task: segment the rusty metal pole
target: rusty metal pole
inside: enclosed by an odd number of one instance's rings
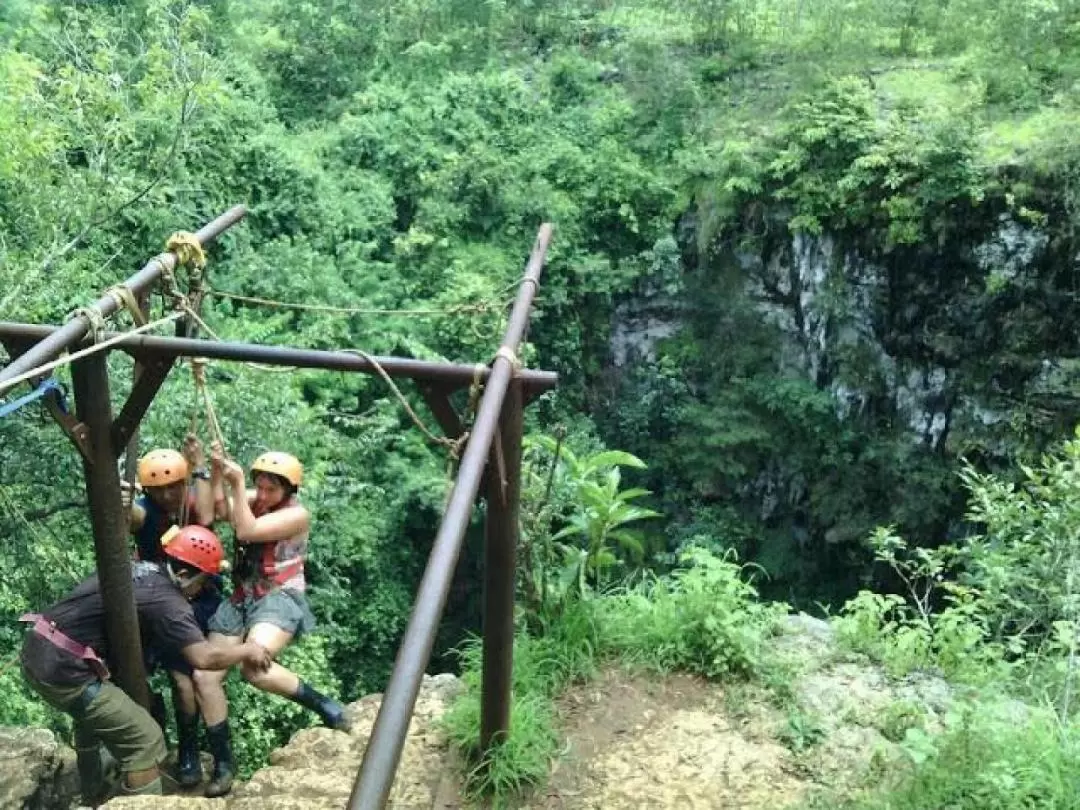
[[[514,373],[511,357],[515,356],[528,324],[529,315],[552,234],[552,226],[545,223],[540,229],[512,310],[502,344],[496,356],[479,405],[471,436],[460,463],[458,475],[430,553],[414,606],[347,805],[350,810],[383,810],[390,794],[424,672],[428,662],[472,510],[494,436],[508,386]]]
[[[520,537],[520,500],[524,397],[521,380],[513,379],[508,387],[500,420],[500,432],[506,479],[500,480],[493,458],[489,459],[486,502],[483,633],[482,690],[480,747],[483,752],[507,738],[510,728],[513,659],[516,568],[516,553]]]
[[[190,356],[238,362],[256,362],[269,365],[367,373],[377,373],[374,365],[362,356],[346,351],[326,351],[267,345],[211,341],[139,334],[123,338],[114,347],[137,357],[143,355],[146,359]],[[408,358],[376,356],[372,358],[391,377],[412,379],[422,383],[445,383],[457,388],[469,385],[477,377],[483,381],[488,381],[493,371],[485,367],[478,371],[474,364],[425,361]],[[40,341],[60,331],[60,327],[0,321],[0,338],[24,341]],[[518,375],[525,385],[527,394],[541,393],[554,388],[557,383],[557,373],[530,369],[522,369]],[[102,336],[108,340],[116,335],[110,332]],[[83,345],[77,341],[72,347]]]
[[[120,687],[142,707],[149,709],[149,694],[144,667],[138,620],[134,599],[130,560],[127,545],[127,522],[124,518],[120,498],[120,482],[111,435],[112,414],[106,352],[98,352],[72,363],[72,378],[78,419],[88,427],[92,459],[83,461],[85,481],[93,533],[96,562],[101,590],[104,597],[105,625],[110,660],[115,669],[114,677]]]
[[[8,381],[54,359],[88,333],[91,325],[86,316],[80,315],[73,318],[18,358],[0,370],[0,395],[13,386]],[[170,271],[176,267],[177,257],[172,253],[164,253],[151,260],[138,272],[122,283],[136,298],[159,279],[164,271]],[[239,204],[203,227],[194,234],[201,244],[206,245],[214,241],[226,230],[241,220],[247,213],[246,207]],[[105,318],[116,312],[120,306],[115,296],[106,294],[91,306]]]
[[[134,500],[134,487],[136,480],[136,469],[139,456],[139,439],[140,433],[139,426],[135,425],[125,449],[124,479]],[[144,318],[148,318],[149,312],[149,290],[135,297]],[[144,370],[144,364],[137,358],[134,363],[133,374],[133,384],[138,381]]]

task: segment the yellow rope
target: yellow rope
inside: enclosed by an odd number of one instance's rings
[[[106,295],[110,296],[116,302],[118,307],[125,307],[131,315],[136,325],[141,326],[147,324],[147,319],[130,289],[125,285],[121,284],[110,288],[106,291]]]
[[[192,233],[184,231],[178,231],[169,237],[166,243],[166,250],[176,255],[178,264],[182,266],[194,267],[200,270],[206,266],[207,261],[204,249],[197,237]]]
[[[415,412],[391,377],[373,356],[359,349],[347,348],[339,351],[358,355],[370,363],[375,370],[389,386],[416,427],[432,442],[448,449],[451,455],[451,463],[459,457],[462,448],[471,433],[467,428],[457,439],[435,435],[425,424]],[[470,387],[469,404],[467,413],[474,414],[478,403],[483,373],[489,367],[478,363],[474,369],[473,383]],[[224,449],[224,441],[209,396],[208,389],[203,385],[207,414],[217,438]],[[223,342],[220,338],[195,311],[185,304],[184,312],[195,320],[202,329],[216,341]],[[248,364],[276,371],[291,371],[293,368],[267,367],[252,363]]]
[[[479,314],[496,310],[499,304],[491,302],[481,302],[473,304],[466,304],[443,308],[396,309],[380,308],[342,307],[320,304],[311,304],[281,301],[237,294],[214,289],[209,294],[223,298],[278,308],[295,309],[336,314],[399,315],[411,316],[438,315]]]
[[[71,312],[68,317],[68,321],[77,317],[82,317],[86,319],[88,324],[88,333],[94,343],[99,343],[102,339],[107,327],[103,314],[96,306],[89,306],[85,307],[79,307]]]
[[[109,339],[37,367],[10,379],[0,382],[0,394],[4,393],[20,383],[42,375],[47,372],[92,354],[106,349],[123,341],[128,338],[153,329],[159,326],[184,316],[184,312],[178,311],[124,333],[119,334]]]

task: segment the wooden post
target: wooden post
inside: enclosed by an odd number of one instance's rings
[[[144,667],[138,620],[134,599],[130,557],[127,541],[127,525],[120,499],[120,481],[112,438],[112,416],[106,352],[99,352],[72,363],[72,378],[78,418],[88,429],[92,458],[84,461],[84,473],[92,526],[98,575],[104,600],[105,626],[110,660],[114,667],[113,679],[130,697],[149,710],[149,693]]]
[[[499,431],[505,479],[499,474],[494,446],[489,458],[486,497],[483,642],[481,729],[480,744],[483,751],[507,738],[510,728],[515,604],[516,554],[520,532],[520,490],[523,423],[523,385],[516,376],[509,385],[500,416]]]

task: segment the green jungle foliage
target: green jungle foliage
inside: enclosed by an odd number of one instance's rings
[[[772,599],[839,606],[864,588],[907,595],[908,569],[874,557],[911,551],[918,565],[946,565],[940,546],[965,549],[964,572],[989,587],[974,619],[940,644],[916,623],[902,648],[946,662],[987,640],[1009,661],[1052,639],[1072,584],[1036,585],[1066,550],[1037,547],[1022,575],[994,581],[999,549],[975,543],[990,507],[969,507],[964,487],[1008,491],[1053,443],[1071,434],[1078,409],[1076,234],[1080,196],[1075,85],[1080,76],[1080,6],[1073,0],[842,0],[588,0],[351,2],[291,0],[8,0],[0,5],[0,319],[57,324],[162,250],[165,240],[243,202],[252,213],[210,248],[204,320],[221,339],[486,363],[497,349],[507,306],[540,222],[557,226],[523,360],[560,373],[560,387],[529,408],[520,581],[523,629],[541,638],[558,630],[573,604],[620,586],[625,610],[664,611],[702,585],[690,575],[654,580],[696,549],[758,565],[755,587]],[[211,363],[208,384],[230,454],[246,463],[268,446],[295,452],[308,468],[303,496],[316,518],[309,572],[321,633],[294,652],[313,677],[350,698],[383,688],[448,492],[447,452],[426,440],[380,377]],[[14,618],[55,598],[93,567],[80,460],[38,404],[0,419],[0,654],[10,659],[22,636]],[[627,651],[714,673],[753,671],[754,645],[739,627],[694,614],[719,643],[646,651],[647,629],[628,613],[606,625]],[[478,627],[481,532],[478,512],[451,593],[432,668],[455,666],[453,648]],[[177,366],[142,424],[139,449],[178,445],[193,419],[209,441],[187,368]],[[234,685],[247,768],[309,718]],[[26,692],[16,667],[0,668],[0,721],[64,725]],[[114,409],[131,388],[132,360],[111,354]],[[969,608],[958,591],[936,594],[920,616]],[[851,621],[886,620],[896,602],[866,603]],[[341,308],[335,312],[265,305],[227,295]],[[403,392],[424,421],[433,424],[417,391]],[[173,301],[154,296],[153,316],[168,313]],[[471,418],[465,390],[454,401]]]

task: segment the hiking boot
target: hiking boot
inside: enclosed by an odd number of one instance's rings
[[[347,733],[351,730],[351,723],[344,706],[333,699],[323,695],[301,680],[296,694],[293,698],[294,702],[318,714],[326,727]]]

